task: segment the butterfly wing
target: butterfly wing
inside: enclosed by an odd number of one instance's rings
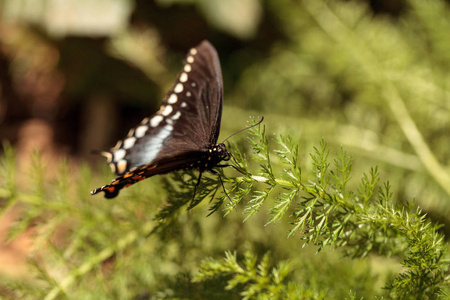
[[[212,145],[216,144],[219,134],[222,110],[223,92],[222,74],[218,55],[214,47],[208,41],[204,41],[196,47],[191,49],[187,55],[183,69],[178,76],[174,85],[164,99],[161,107],[157,113],[150,117],[146,118],[136,127],[130,130],[126,138],[118,142],[113,149],[100,153],[106,157],[114,173],[122,176],[115,179],[111,184],[94,190],[92,195],[104,190],[106,197],[115,197],[120,189],[151,176],[168,172],[186,167],[196,161],[198,156]]]
[[[194,152],[183,153],[182,155],[174,156],[158,163],[154,162],[150,163],[134,168],[123,175],[115,179],[110,184],[97,188],[90,193],[93,195],[103,191],[106,198],[112,198],[116,197],[121,189],[143,180],[154,175],[166,173],[180,168],[180,166],[193,165],[198,161],[198,152],[194,151]]]

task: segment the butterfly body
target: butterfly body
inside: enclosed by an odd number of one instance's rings
[[[208,41],[204,41],[196,47],[191,49],[186,58],[184,66],[171,90],[164,99],[160,111],[145,119],[137,126],[130,131],[125,139],[121,140],[109,151],[100,152],[106,158],[113,172],[120,175],[109,184],[93,190],[92,195],[103,191],[106,198],[112,198],[117,196],[120,190],[151,176],[183,169],[197,169],[201,172],[210,171],[222,161],[231,158],[224,144],[217,144],[220,128],[222,110],[223,90],[222,77],[219,58],[215,49]]]

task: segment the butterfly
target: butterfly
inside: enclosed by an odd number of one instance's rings
[[[198,169],[200,173],[196,187],[199,185],[202,173],[208,171],[219,174],[213,167],[224,167],[230,165],[219,165],[220,162],[230,160],[231,155],[223,143],[217,144],[221,122],[223,95],[223,83],[220,62],[216,49],[206,39],[187,53],[183,68],[171,89],[164,99],[159,111],[150,117],[144,118],[140,124],[130,130],[126,138],[118,141],[115,148],[99,153],[106,157],[108,163],[115,174],[119,176],[110,183],[95,189],[90,193],[94,195],[104,191],[105,198],[113,198],[117,196],[120,190],[154,175],[162,174],[181,169]]]

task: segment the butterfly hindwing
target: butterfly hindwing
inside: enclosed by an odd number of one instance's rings
[[[94,190],[92,195],[104,190],[106,197],[115,197],[120,189],[151,176],[193,166],[202,154],[216,144],[220,129],[223,95],[222,77],[219,58],[215,49],[208,41],[204,41],[196,47],[191,49],[186,57],[183,68],[179,74],[175,83],[164,99],[161,107],[157,113],[145,119],[137,126],[130,131],[125,139],[121,140],[109,151],[102,152],[114,172],[121,176],[113,180],[111,184]]]
[[[104,191],[106,198],[113,198],[117,196],[120,189],[127,187],[133,184],[143,180],[154,175],[166,173],[174,170],[178,169],[180,164],[194,164],[196,161],[196,157],[195,153],[190,153],[192,154],[187,154],[183,157],[179,156],[173,158],[173,159],[164,161],[162,164],[148,164],[137,167],[112,181],[111,184],[103,186],[92,191],[91,193],[94,194]]]

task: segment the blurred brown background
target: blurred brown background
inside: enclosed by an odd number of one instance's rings
[[[2,17],[0,25],[0,139],[17,145],[19,153],[35,148],[44,149],[53,155],[61,154],[81,157],[92,160],[89,150],[109,148],[143,117],[156,111],[165,92],[176,74],[186,50],[205,39],[209,39],[219,51],[223,65],[226,91],[233,90],[233,85],[245,68],[260,58],[266,56],[273,43],[287,38],[263,3],[256,0],[222,2],[170,1],[19,1],[4,0],[1,7]],[[396,16],[401,13],[402,1],[374,1],[370,3],[374,12]],[[237,52],[243,52],[237,63],[232,61]]]

